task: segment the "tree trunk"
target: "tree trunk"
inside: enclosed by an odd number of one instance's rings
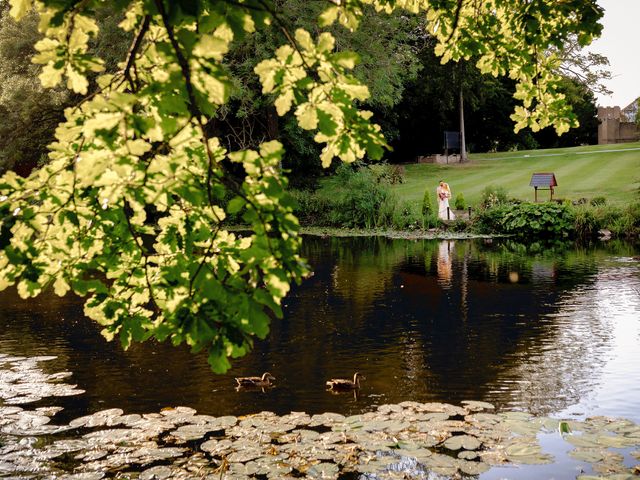
[[[459,96],[460,125],[460,162],[466,162],[467,160],[466,144],[465,135],[464,115],[463,94],[462,87],[460,87]]]

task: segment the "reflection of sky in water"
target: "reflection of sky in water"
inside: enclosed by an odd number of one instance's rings
[[[597,377],[590,379],[591,391],[576,404],[567,408],[561,413],[565,415],[597,415],[620,416],[640,422],[640,406],[637,400],[631,403],[629,399],[640,399],[640,279],[637,265],[619,259],[608,264],[601,269],[590,292],[575,292],[563,301],[560,308],[561,314],[566,312],[569,320],[577,320],[582,316],[599,320],[607,332],[609,340],[606,350],[601,357],[602,364]],[[593,332],[592,348],[597,349],[598,337],[599,332]],[[584,320],[576,325],[585,324]],[[578,332],[585,335],[589,332]]]

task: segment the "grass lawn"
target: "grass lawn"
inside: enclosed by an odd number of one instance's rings
[[[453,197],[462,192],[468,205],[475,205],[479,203],[483,189],[490,185],[505,187],[509,197],[530,201],[534,200],[534,189],[528,185],[533,172],[554,172],[559,186],[555,189],[554,198],[574,200],[599,196],[605,196],[608,202],[618,204],[629,202],[638,197],[640,185],[640,142],[623,144],[577,147],[572,148],[479,154],[470,154],[470,162],[463,164],[442,165],[428,164],[406,164],[405,183],[392,187],[401,199],[413,201],[421,204],[425,189],[429,189],[434,195],[438,180],[443,179],[451,186]],[[549,199],[549,191],[538,191],[538,199]]]

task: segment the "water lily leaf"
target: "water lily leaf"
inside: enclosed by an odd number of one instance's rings
[[[628,478],[632,478],[626,466],[621,463],[614,460],[609,460],[599,463],[593,464],[593,471],[602,475],[607,475],[607,479],[614,475],[628,475]]]
[[[123,409],[115,408],[97,412],[93,414],[75,419],[70,422],[69,425],[74,428],[81,427],[86,427],[88,428],[102,426],[112,426],[119,423],[119,418],[124,414]]]
[[[450,467],[457,468],[457,460],[449,456],[437,453],[433,453],[433,455],[429,456],[424,463],[427,466],[431,468],[442,467]]]
[[[490,403],[479,401],[462,401],[461,403],[466,406],[467,409],[471,411],[494,410],[495,410],[495,406]]]
[[[473,460],[479,457],[478,453],[477,453],[473,451],[468,451],[464,450],[460,452],[459,452],[457,456],[460,459],[469,460]]]
[[[106,474],[103,472],[86,472],[84,473],[78,473],[67,475],[60,477],[63,480],[99,480],[105,477]]]
[[[429,413],[421,415],[419,419],[425,421],[443,421],[447,420],[451,417],[448,413],[440,412],[431,412],[433,413]]]
[[[231,440],[227,439],[215,440],[217,439],[211,439],[201,444],[200,449],[205,452],[209,453],[214,456],[226,453],[232,449],[233,444]]]
[[[622,448],[632,446],[634,446],[638,443],[633,439],[624,437],[624,436],[605,435],[601,435],[597,437],[598,443],[605,446],[615,448]]]
[[[412,458],[421,463],[425,463],[429,457],[434,453],[427,449],[417,449],[407,450],[403,449],[399,451],[402,456]]]
[[[320,463],[309,468],[306,473],[308,477],[315,478],[321,478],[325,479],[338,478],[339,470],[338,464],[330,463]]]
[[[606,455],[606,450],[601,449],[597,448],[578,448],[569,452],[569,456],[578,460],[585,461],[591,463],[595,463],[600,461],[604,459]]]
[[[638,426],[633,422],[627,419],[613,419],[603,426],[604,430],[605,430],[617,433],[627,433],[631,428],[631,431],[638,429]]]
[[[265,456],[264,452],[260,449],[256,448],[241,448],[240,450],[230,454],[227,458],[228,461],[232,463],[245,463],[257,459],[261,458]]]
[[[318,414],[311,417],[311,421],[308,426],[320,426],[322,425],[331,426],[336,423],[342,423],[345,421],[345,417],[343,415],[332,413],[326,413],[322,414]]]
[[[139,480],[165,480],[171,478],[174,474],[174,469],[167,466],[156,466],[143,471],[140,475]]]
[[[528,438],[520,438],[512,444],[507,446],[504,452],[509,460],[515,463],[522,464],[539,464],[552,463],[554,458],[546,454],[542,453],[541,448],[537,443],[536,437],[530,437]]]
[[[517,418],[507,418],[504,423],[509,430],[514,433],[521,435],[534,435],[540,430],[539,426],[532,422],[524,420]],[[514,413],[520,413],[519,411]]]
[[[380,405],[377,409],[379,413],[384,414],[397,413],[401,413],[405,410],[404,409],[401,405],[391,404],[383,404],[385,405]]]
[[[464,473],[468,475],[478,475],[487,471],[490,469],[489,465],[481,462],[460,460],[458,464],[458,468]]]
[[[598,440],[596,436],[592,434],[572,434],[564,437],[565,440],[575,446],[578,447],[596,448],[601,446],[598,442]]]
[[[446,440],[443,444],[444,447],[450,450],[459,450],[463,448],[466,450],[476,450],[481,446],[481,442],[476,438],[472,436],[468,435],[456,435],[458,436],[453,436]]]

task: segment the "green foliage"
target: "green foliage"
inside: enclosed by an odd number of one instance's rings
[[[384,182],[392,185],[399,184],[404,182],[404,169],[402,166],[394,165],[390,165],[384,162],[380,163],[372,164],[369,167],[378,182]]]
[[[548,203],[523,203],[519,204],[500,205],[479,212],[475,222],[476,228],[486,233],[494,233],[514,235],[531,240],[550,238],[555,239],[569,238],[574,232],[574,225],[575,215],[572,208],[568,204]]]
[[[431,195],[431,191],[428,187],[424,193],[422,203],[422,207],[421,211],[424,218],[428,218],[430,216],[434,214],[432,203]]]
[[[497,187],[493,185],[489,185],[482,191],[480,207],[483,208],[491,208],[500,205],[505,205],[508,201],[507,194],[506,190],[502,187]]]
[[[329,199],[310,190],[292,190],[289,191],[294,201],[293,212],[298,219],[301,225],[307,226],[314,225],[329,225],[330,213],[333,207]]]
[[[222,373],[230,367],[229,360],[249,352],[254,338],[265,338],[269,328],[269,312],[281,317],[281,303],[293,281],[299,281],[308,270],[299,256],[298,224],[280,167],[284,156],[283,143],[268,136],[258,145],[223,144],[218,128],[243,86],[226,60],[236,43],[252,36],[284,27],[286,44],[274,47],[247,73],[280,115],[289,117],[318,144],[322,166],[329,166],[335,157],[346,162],[381,158],[386,142],[370,111],[359,108],[371,93],[353,72],[360,58],[356,53],[337,48],[335,36],[324,28],[336,22],[352,30],[359,26],[365,2],[380,13],[403,9],[426,15],[425,27],[436,39],[435,51],[444,62],[476,56],[479,70],[496,75],[510,74],[516,82],[516,97],[522,102],[513,115],[517,128],[539,129],[553,124],[559,134],[577,122],[559,92],[553,57],[544,50],[574,32],[583,45],[600,32],[601,9],[590,0],[522,2],[491,0],[471,6],[459,2],[388,0],[355,1],[324,5],[317,27],[289,32],[278,13],[279,5],[271,0],[219,1],[182,2],[118,0],[110,6],[123,13],[120,29],[132,39],[114,72],[92,46],[98,37],[105,1],[11,0],[11,15],[19,21],[35,7],[40,18],[39,30],[43,37],[35,43],[34,63],[43,67],[39,77],[44,88],[57,88],[62,84],[82,99],[57,128],[47,164],[24,179],[10,171],[0,179],[0,290],[14,284],[22,298],[34,297],[50,286],[59,296],[71,291],[86,298],[84,312],[102,326],[105,338],[119,338],[123,347],[151,338],[189,346],[195,351],[207,350],[212,370]],[[343,195],[338,200],[340,220],[367,227],[384,224],[395,207],[388,183],[376,181],[370,169],[357,169],[350,178]],[[224,228],[227,215],[239,215],[251,228],[251,235],[237,235]]]
[[[456,195],[454,202],[454,206],[456,210],[465,210],[466,208],[466,202],[463,194],[461,193],[460,193]]]
[[[601,225],[594,214],[594,209],[584,206],[579,206],[574,209],[575,218],[574,219],[574,224],[575,234],[578,239],[585,241],[596,237]]]
[[[404,230],[419,230],[423,225],[423,218],[417,205],[413,202],[404,200],[397,203],[392,215],[391,226],[397,229]]]
[[[341,189],[332,200],[332,208],[329,218],[330,224],[345,227],[355,227],[374,228],[388,225],[390,218],[395,208],[396,198],[392,193],[389,184],[381,180],[370,167],[362,167],[353,171],[347,176],[348,169],[342,169],[338,176],[341,180]]]
[[[462,232],[466,231],[469,227],[469,225],[467,221],[463,219],[458,217],[454,221],[449,223],[448,228],[449,229],[454,232]]]
[[[63,85],[47,89],[43,88],[39,79],[40,67],[30,61],[35,52],[34,44],[43,37],[38,31],[39,16],[32,10],[19,24],[10,15],[0,13],[0,115],[3,119],[0,123],[0,172],[11,168],[23,175],[28,174],[37,164],[38,159],[47,153],[47,145],[53,141],[56,126],[64,119],[64,109],[77,103],[80,99],[80,95],[72,95]],[[117,26],[121,19],[114,8],[108,8],[96,19],[101,28],[101,35],[90,42],[91,49],[104,58],[107,71],[114,72],[117,68],[117,64],[126,53],[131,38]]]
[[[593,197],[589,202],[591,206],[602,206],[606,205],[606,198],[603,196],[596,196],[598,197]]]
[[[577,237],[584,240],[596,238],[600,230],[607,230],[611,232],[612,236],[620,238],[635,238],[640,236],[640,202],[636,201],[624,206],[608,206],[603,204],[594,206],[582,205],[575,207],[575,223],[574,227]]]

